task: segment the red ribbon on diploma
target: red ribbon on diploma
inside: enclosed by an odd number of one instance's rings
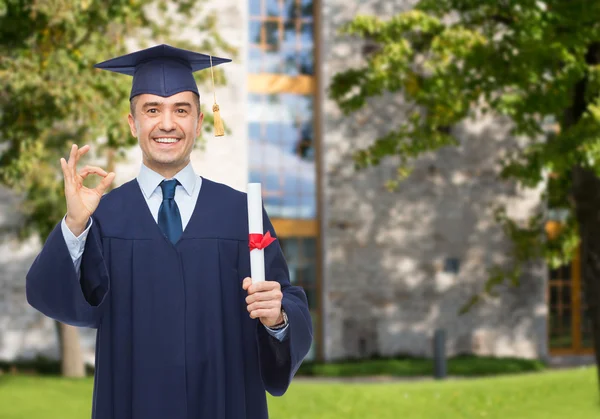
[[[266,231],[268,232],[264,235],[260,234],[249,234],[249,245],[250,251],[257,249],[264,249],[269,245],[276,240],[270,235],[270,231]]]

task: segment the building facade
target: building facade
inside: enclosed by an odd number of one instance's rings
[[[197,173],[243,191],[249,181],[263,184],[263,201],[278,234],[290,268],[291,281],[306,290],[314,322],[315,340],[309,358],[330,361],[346,358],[401,355],[432,356],[432,335],[437,328],[446,330],[448,355],[465,353],[547,359],[551,354],[584,354],[590,351],[591,341],[582,301],[578,259],[569,266],[550,272],[541,261],[530,264],[520,287],[499,289],[499,298],[489,299],[462,316],[457,311],[473,295],[481,291],[492,265],[510,265],[510,242],[494,220],[493,209],[505,204],[511,216],[523,220],[541,204],[540,190],[519,190],[514,184],[499,181],[496,157],[519,144],[509,136],[506,122],[484,118],[455,128],[462,145],[420,157],[413,175],[394,192],[388,192],[383,183],[395,173],[394,160],[361,172],[354,171],[352,153],[388,130],[404,116],[401,97],[384,96],[370,104],[369,108],[345,118],[326,94],[333,75],[361,63],[364,45],[355,39],[339,36],[336,30],[361,12],[387,17],[411,7],[410,1],[274,0],[226,0],[219,3],[221,35],[239,49],[239,56],[224,68],[229,83],[216,91],[224,121],[231,133],[222,138],[207,138],[202,149],[193,152],[192,161]],[[45,355],[57,357],[58,349],[53,323],[29,307],[25,300],[25,275],[41,244],[36,239],[18,243],[13,234],[18,222],[18,199],[6,190],[0,190],[0,341],[0,359]],[[142,159],[139,150],[131,150],[127,161],[117,165],[117,185],[135,177]],[[93,360],[94,331],[81,330],[88,362]],[[212,92],[205,91],[202,103],[205,112],[211,112]]]

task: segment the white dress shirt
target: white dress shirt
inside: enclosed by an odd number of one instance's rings
[[[178,180],[180,184],[176,187],[174,200],[177,204],[181,216],[182,224],[182,231],[185,230],[194,210],[198,197],[202,182],[202,178],[195,173],[190,163],[173,177]],[[142,164],[137,180],[154,219],[158,224],[158,213],[162,200],[162,190],[159,184],[166,178]],[[61,222],[62,232],[78,276],[80,273],[81,258],[85,247],[85,242],[90,228],[93,222],[91,218],[86,228],[80,236],[76,237],[67,226],[65,221],[66,215]],[[265,326],[268,332],[279,340],[283,340],[286,336],[289,324],[282,329],[274,330]]]

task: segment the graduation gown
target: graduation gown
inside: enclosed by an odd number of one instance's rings
[[[269,334],[260,321],[249,317],[242,282],[250,273],[246,194],[204,178],[194,212],[179,241],[174,245],[165,237],[152,216],[137,181],[133,180],[103,196],[93,218],[81,262],[79,280],[58,223],[26,275],[26,293],[29,304],[47,316],[69,325],[97,328],[96,361],[92,413],[93,419],[262,419],[268,417],[266,391],[275,396],[283,395],[311,345],[313,331],[306,296],[302,288],[290,285],[288,268],[277,240],[265,249],[265,279],[280,282],[283,294],[282,305],[288,316],[289,327],[286,339],[281,342]],[[277,237],[267,214],[263,210],[264,228]]]

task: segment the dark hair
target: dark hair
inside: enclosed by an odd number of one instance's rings
[[[135,110],[137,102],[138,98],[139,100],[139,94],[138,96],[134,96],[130,101],[130,110],[131,114],[135,117]],[[198,116],[199,116],[201,111],[200,106],[200,100],[199,96],[195,93],[193,93],[194,101],[196,105],[197,111]]]

